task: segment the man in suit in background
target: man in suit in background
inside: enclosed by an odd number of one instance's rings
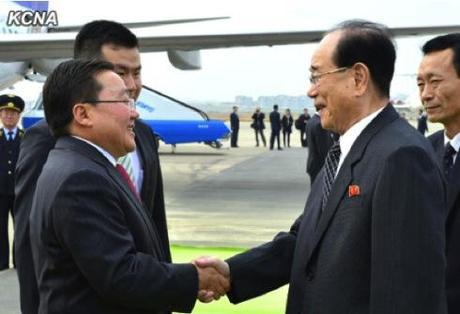
[[[307,166],[306,168],[308,173],[310,177],[310,182],[313,183],[316,177],[320,171],[324,164],[327,153],[329,149],[332,145],[334,140],[334,134],[331,132],[324,129],[321,125],[320,117],[318,113],[315,113],[311,119],[307,122],[306,129],[306,140],[309,143],[308,148]]]
[[[458,154],[460,146],[460,33],[440,36],[434,38],[425,43],[422,49],[424,56],[420,64],[417,78],[421,99],[426,110],[429,121],[444,124],[444,129],[437,132],[429,137],[437,153],[439,161],[445,173],[448,193],[447,202],[448,213],[446,227],[447,238],[446,249],[447,258],[446,281],[446,290],[449,313],[460,313],[460,180],[460,163]]]
[[[21,146],[16,172],[15,234],[15,252],[17,260],[17,270],[20,287],[21,310],[23,314],[36,314],[38,307],[38,296],[29,239],[29,217],[36,181],[47,158],[49,151],[54,147],[55,141],[50,132],[46,122],[42,120],[27,130]],[[124,81],[130,97],[136,100],[140,94],[142,86],[140,53],[136,36],[124,26],[116,22],[99,20],[88,23],[82,28],[77,36],[74,46],[74,57],[84,59],[101,59],[113,63],[116,71]],[[137,120],[135,126],[136,140],[136,149],[125,157],[124,161],[131,165],[128,170],[137,190],[140,195],[148,215],[157,229],[165,256],[165,261],[171,261],[163,192],[163,186],[161,170],[157,150],[157,144],[152,130],[142,121]]]
[[[444,255],[445,235],[444,223],[446,215],[445,190],[440,169],[431,145],[416,130],[400,117],[389,101],[390,84],[393,76],[396,51],[388,31],[384,26],[361,20],[345,22],[326,34],[312,56],[309,94],[319,112],[323,128],[340,134],[340,139],[329,150],[324,167],[314,182],[303,213],[293,225],[290,232],[278,234],[273,241],[231,258],[225,263],[213,258],[204,258],[198,261],[199,266],[212,265],[231,277],[230,302],[238,303],[265,293],[290,282],[286,314],[330,314],[353,313],[382,314],[446,314],[444,283],[445,259]]]
[[[231,131],[232,129],[231,138],[231,147],[235,147],[234,148],[238,147],[237,141],[238,143],[239,124],[239,118],[237,113],[238,109],[238,106],[233,106],[233,111],[230,115]]]
[[[296,128],[300,131],[300,140],[302,147],[307,147],[308,145],[308,137],[306,137],[306,126],[311,117],[308,112],[308,108],[304,108],[303,112],[297,119],[295,123]]]
[[[72,60],[60,64],[47,79],[43,89],[45,116],[51,131],[57,139],[55,148],[51,150],[37,182],[32,205],[30,231],[31,245],[38,282],[40,300],[38,313],[151,313],[190,312],[193,308],[199,289],[212,291],[217,295],[225,292],[228,281],[211,268],[201,269],[191,264],[171,264],[157,229],[146,211],[134,185],[126,171],[116,160],[136,148],[134,128],[138,114],[126,86],[110,62]]]
[[[273,107],[273,111],[270,113],[269,118],[271,126],[270,146],[270,150],[273,150],[274,146],[275,138],[277,141],[278,150],[283,150],[280,146],[280,139],[281,123],[281,119],[280,115],[278,111],[278,106],[276,103]]]
[[[266,115],[262,112],[260,107],[257,107],[251,118],[252,118],[253,122],[252,121],[251,127],[254,129],[256,142],[256,147],[260,146],[259,145],[259,133],[261,138],[264,147],[266,147],[266,140],[264,134],[265,125],[264,120]]]
[[[423,136],[428,131],[427,118],[427,116],[423,109],[420,109],[419,112],[419,116],[417,119],[417,129]]]
[[[19,154],[20,144],[24,131],[18,127],[21,113],[24,109],[25,105],[23,99],[18,96],[9,94],[0,95],[0,119],[3,127],[0,130],[0,271],[9,268],[10,247],[9,246],[9,234],[8,230],[9,224],[9,213],[13,214],[14,196],[14,171]]]

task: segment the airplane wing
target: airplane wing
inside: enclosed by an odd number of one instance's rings
[[[173,50],[182,51],[196,51],[202,49],[225,48],[247,46],[265,46],[312,43],[320,40],[326,30],[314,30],[310,31],[275,32],[267,33],[216,34],[212,35],[188,35],[158,36],[138,36],[141,52],[169,51]],[[68,58],[72,57],[75,33],[46,33],[42,34],[26,34],[4,35],[0,40],[0,62],[23,61],[37,59]],[[402,27],[391,29],[395,36],[409,36],[438,34],[452,32],[460,32],[460,25],[446,25],[444,26]]]

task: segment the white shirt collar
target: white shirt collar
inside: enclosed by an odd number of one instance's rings
[[[105,150],[99,146],[93,143],[86,139],[76,136],[72,135],[72,137],[80,140],[96,148],[103,156],[107,158],[110,163],[111,163],[115,168],[117,163],[115,158],[109,153]]]
[[[449,142],[452,147],[454,148],[456,152],[458,152],[460,148],[460,133],[458,133],[451,139],[448,138],[446,132],[444,132],[444,146]]]
[[[15,138],[17,133],[18,129],[19,128],[15,127],[12,129],[11,130],[4,127],[3,130],[6,137],[9,134],[7,133],[12,131],[13,132],[12,137],[13,135],[13,140]]]
[[[367,116],[356,123],[351,127],[341,136],[339,140],[340,144],[341,154],[336,174],[337,175],[345,159],[354,143],[358,137],[367,126],[385,107],[383,107]]]

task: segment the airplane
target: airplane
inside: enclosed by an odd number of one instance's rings
[[[46,76],[62,61],[72,57],[74,39],[79,26],[60,27],[55,25],[1,26],[8,22],[2,14],[15,10],[38,12],[53,12],[49,10],[48,1],[0,1],[0,26],[4,35],[0,39],[0,90],[24,78],[39,80],[41,75]],[[248,46],[265,46],[314,43],[320,40],[326,30],[309,30],[305,31],[293,31],[254,33],[237,33],[154,36],[150,35],[138,35],[141,52],[167,51],[170,64],[181,70],[196,70],[201,68],[200,49],[206,49]],[[160,139],[169,144],[175,144],[193,142],[205,142],[216,148],[221,147],[220,139],[228,137],[230,129],[221,121],[210,120],[205,113],[150,88],[145,87],[141,94],[138,105],[142,119],[149,124]],[[407,36],[426,35],[460,31],[460,25],[446,25],[442,26],[426,26],[390,28],[395,36]],[[228,19],[228,17],[208,17],[176,20],[132,23],[125,24],[132,28],[170,24],[197,22],[220,19]],[[24,120],[26,125],[44,115],[38,101],[33,111],[25,115]],[[212,135],[206,132],[212,130]]]

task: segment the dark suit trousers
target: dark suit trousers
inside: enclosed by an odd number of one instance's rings
[[[259,146],[259,136],[258,136],[260,132],[260,136],[262,140],[264,146],[266,146],[266,140],[264,134],[263,129],[255,129],[254,132],[255,130],[256,145]]]
[[[231,147],[237,147],[238,134],[239,130],[238,127],[237,129],[233,129],[231,135]]]
[[[307,147],[308,145],[306,134],[305,130],[303,129],[301,129],[300,132],[300,139],[302,147]]]
[[[0,270],[4,269],[9,268],[9,253],[10,251],[9,244],[8,227],[9,213],[12,212],[14,200],[14,196],[4,195],[0,195]]]
[[[273,130],[273,128],[271,132],[270,143],[270,149],[273,149],[274,145],[275,137],[277,140],[278,149],[280,149],[280,130]]]

